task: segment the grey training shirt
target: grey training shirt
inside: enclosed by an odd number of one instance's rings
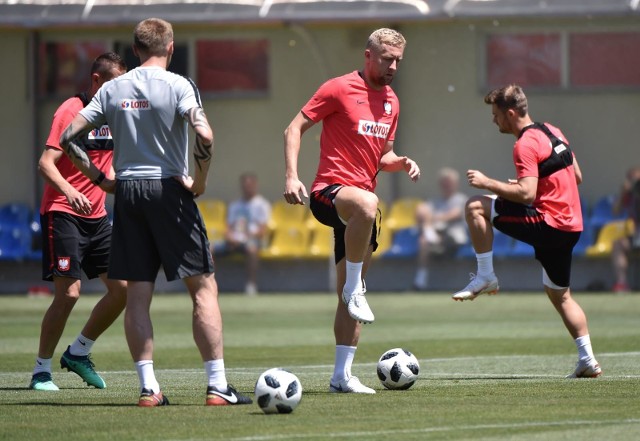
[[[80,112],[91,124],[97,127],[108,124],[111,130],[115,147],[113,163],[117,179],[125,180],[138,179],[157,179],[188,175],[188,125],[183,116],[190,109],[201,106],[197,89],[194,83],[186,78],[157,67],[138,67],[104,84],[95,95],[89,105]]]

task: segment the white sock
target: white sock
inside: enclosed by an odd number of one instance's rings
[[[493,265],[493,251],[482,253],[476,253],[477,263],[477,269],[478,267],[477,274],[479,276],[488,276],[494,272]]]
[[[228,384],[226,379],[224,361],[223,359],[219,359],[215,360],[204,361],[204,366],[208,379],[208,386],[215,386],[219,391],[224,392],[227,390]]]
[[[134,363],[137,371],[140,382],[141,389],[147,389],[151,390],[155,393],[160,392],[160,388],[159,384],[156,379],[153,366],[153,360],[142,360]]]
[[[579,360],[583,361],[589,361],[595,358],[593,353],[589,334],[584,336],[578,337],[575,341],[578,351],[578,356]]]
[[[33,372],[33,374],[35,374],[43,372],[51,373],[51,368],[52,360],[51,358],[47,359],[44,359],[37,356]]]
[[[91,340],[84,336],[80,333],[74,342],[70,346],[69,351],[72,355],[79,356],[86,356],[90,354],[95,341]]]
[[[351,377],[351,368],[357,347],[353,346],[340,345],[336,345],[334,371],[332,378],[332,382],[337,382],[343,379],[347,379]]]
[[[418,288],[426,288],[428,284],[429,271],[425,268],[419,268],[417,269],[414,281],[414,286]]]
[[[362,272],[363,262],[354,262],[346,261],[346,281],[344,287],[344,291],[350,295],[362,289]]]

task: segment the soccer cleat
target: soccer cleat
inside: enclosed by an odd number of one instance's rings
[[[228,385],[226,392],[221,392],[214,386],[208,386],[207,390],[206,403],[207,406],[242,405],[245,404],[252,404],[252,399],[237,392],[237,391],[232,385]]]
[[[341,380],[336,383],[330,382],[329,391],[331,393],[351,393],[370,394],[374,394],[377,392],[375,390],[364,385],[360,381],[356,376],[352,376],[347,379],[346,378]]]
[[[61,357],[60,362],[62,369],[66,368],[68,371],[73,372],[80,376],[88,385],[93,386],[99,389],[103,389],[106,388],[106,384],[102,378],[98,375],[94,369],[94,363],[91,361],[90,356],[75,356],[70,353],[70,347],[68,347]]]
[[[369,306],[365,296],[366,288],[363,280],[363,285],[361,291],[351,294],[350,296],[343,290],[342,296],[343,300],[347,307],[349,315],[356,321],[366,324],[372,323],[375,319],[374,315]]]
[[[33,375],[28,389],[43,391],[57,391],[60,389],[53,383],[51,373],[47,372],[40,372]]]
[[[143,388],[140,395],[138,403],[138,407],[150,407],[165,406],[170,404],[166,396],[163,395],[162,392],[154,393],[153,390]]]
[[[575,369],[573,373],[569,374],[566,378],[594,378],[598,377],[602,374],[602,370],[600,366],[596,360],[592,359],[590,362],[580,360],[577,364]]]
[[[471,272],[470,277],[471,281],[465,288],[452,295],[452,298],[457,301],[473,300],[478,296],[482,294],[487,294],[492,295],[497,293],[499,289],[498,280],[494,273],[492,273],[488,276],[477,276]]]

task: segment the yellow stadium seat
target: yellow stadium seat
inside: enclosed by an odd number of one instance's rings
[[[318,258],[327,258],[333,255],[334,251],[334,236],[333,229],[316,222],[317,225],[311,231],[312,235],[308,249],[308,253],[309,257]]]
[[[308,252],[310,232],[303,224],[295,226],[293,225],[283,227],[279,226],[274,230],[270,244],[266,248],[261,251],[261,257],[268,259],[271,258],[299,258],[307,256]]]
[[[613,221],[604,225],[599,232],[595,243],[587,248],[585,252],[586,256],[591,257],[605,257],[610,256],[614,242],[622,238],[632,235],[634,231],[634,223],[632,219],[625,220]]]
[[[416,222],[415,214],[416,208],[421,201],[420,199],[414,198],[403,198],[395,201],[391,206],[387,214],[383,218],[383,228],[386,228],[394,232],[398,230],[415,226]]]
[[[302,226],[307,217],[309,212],[308,205],[292,205],[283,200],[279,200],[273,203],[272,208],[271,219],[269,223],[269,228],[273,231],[286,226]]]
[[[207,232],[210,243],[223,239],[226,231],[226,213],[227,209],[225,201],[214,199],[203,199],[197,201],[197,204],[201,213]]]

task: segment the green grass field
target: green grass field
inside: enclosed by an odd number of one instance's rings
[[[27,389],[36,352],[41,319],[50,302],[48,298],[0,297],[0,439],[5,440],[256,440],[463,440],[640,440],[640,295],[574,294],[589,316],[591,337],[605,376],[594,380],[568,380],[563,377],[572,371],[576,358],[575,346],[544,294],[503,294],[463,303],[452,302],[448,295],[372,294],[368,296],[377,321],[364,329],[353,373],[379,392],[374,396],[340,395],[327,393],[333,360],[332,324],[336,298],[329,294],[241,296],[221,296],[225,330],[225,360],[228,380],[240,390],[251,394],[259,373],[277,365],[293,371],[301,380],[305,392],[300,406],[290,415],[264,415],[256,405],[222,408],[204,407],[205,375],[191,336],[190,303],[187,295],[157,295],[152,306],[156,340],[155,363],[157,376],[172,405],[164,408],[137,409],[138,381],[124,340],[122,318],[95,344],[93,358],[108,385],[106,390],[89,389],[76,375],[54,368],[54,381],[62,389],[58,392],[35,392]],[[376,359],[386,350],[400,345],[414,352],[421,362],[420,380],[408,391],[384,391],[375,374]],[[54,362],[79,332],[98,296],[84,296],[77,304],[56,353]]]

